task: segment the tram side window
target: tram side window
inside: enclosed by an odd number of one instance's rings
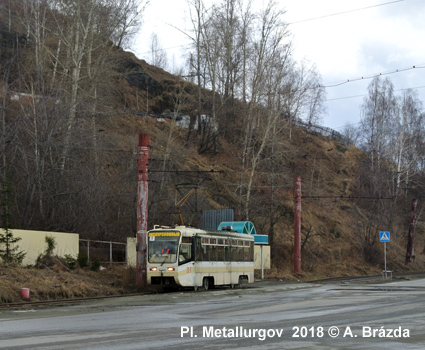
[[[207,244],[202,244],[202,261],[209,261],[209,245]]]
[[[215,245],[209,245],[208,247],[207,245],[208,255],[208,261],[215,262],[213,261],[217,261],[217,246]]]
[[[225,245],[224,250],[224,260],[227,261],[232,261],[231,250],[231,246],[229,245]]]
[[[231,253],[231,261],[244,261],[243,250],[243,242],[238,240],[232,240]]]
[[[250,249],[249,247],[245,247],[243,248],[244,254],[244,261],[250,261]]]
[[[239,246],[238,249],[238,259],[240,260],[237,260],[242,262],[245,261],[244,256],[244,248]]]
[[[210,260],[213,259],[214,253],[212,249],[212,247],[209,242],[209,238],[199,237],[198,237],[194,240],[196,240],[196,261],[216,261],[214,260]]]
[[[182,264],[188,262],[192,260],[192,238],[190,237],[182,237],[182,242],[179,253],[179,264]]]
[[[225,247],[223,245],[219,245],[218,247],[217,245],[217,261],[225,261],[225,257],[224,252]]]
[[[196,237],[194,240],[194,250],[191,255],[194,256],[196,261],[208,261],[212,262],[219,261],[237,261],[241,262],[246,261],[253,261],[253,257],[254,251],[253,246],[253,242],[233,239],[218,239],[202,237]]]
[[[195,261],[203,261],[203,249],[200,237],[196,237],[195,240]]]
[[[229,250],[230,252],[229,257],[229,261],[237,261],[236,259],[237,255],[237,251],[238,247],[236,247],[233,245],[231,245]]]
[[[244,249],[243,247],[244,253],[244,261],[254,261],[254,247],[253,242],[248,241],[244,241]]]

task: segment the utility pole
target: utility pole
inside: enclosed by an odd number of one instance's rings
[[[413,239],[416,220],[417,199],[413,199],[412,202],[411,216],[408,235],[407,246],[405,261],[405,266],[408,267],[412,259],[413,243]]]
[[[147,277],[147,264],[146,260],[147,244],[147,232],[148,210],[148,168],[149,152],[148,148],[149,144],[149,134],[139,134],[138,157],[138,178],[137,201],[137,242],[136,279],[136,283],[142,287],[146,287]]]
[[[294,274],[301,274],[301,199],[302,195],[301,190],[301,177],[297,176],[294,180]]]

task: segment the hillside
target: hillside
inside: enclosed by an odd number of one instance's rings
[[[168,73],[109,43],[83,60],[80,80],[75,79],[76,66],[57,72],[56,62],[66,62],[67,54],[51,36],[46,39],[43,56],[33,41],[22,41],[22,27],[18,27],[11,35],[2,24],[2,37],[7,37],[2,52],[2,79],[3,177],[3,193],[9,180],[11,189],[1,209],[6,213],[1,223],[24,229],[49,230],[80,233],[80,238],[123,241],[136,233],[137,134],[150,134],[149,225],[177,223],[176,202],[193,189],[193,193],[180,209],[186,224],[198,225],[202,210],[228,208],[236,209],[236,220],[251,220],[259,233],[270,235],[273,269],[268,274],[275,276],[292,276],[293,224],[293,182],[295,176],[302,176],[302,270],[309,276],[322,276],[379,273],[383,268],[383,247],[377,234],[382,230],[391,230],[391,243],[387,245],[387,265],[392,270],[403,270],[412,198],[418,198],[420,215],[424,196],[424,174],[415,174],[403,192],[394,197],[393,163],[383,160],[378,171],[371,171],[369,154],[319,134],[311,124],[300,125],[298,117],[275,101],[244,102],[234,96],[225,96]],[[418,220],[415,234],[415,258],[409,269],[424,269],[424,225]],[[287,96],[284,102],[290,104],[292,96]]]
[[[302,208],[302,266],[304,272],[321,276],[379,273],[383,266],[383,244],[379,242],[378,232],[387,228],[383,217],[394,210],[398,213],[392,220],[392,241],[387,246],[387,265],[396,270],[403,270],[411,202],[407,196],[395,208],[394,201],[363,192],[362,188],[365,184],[363,170],[367,161],[367,154],[355,148],[330,139],[304,128],[292,128],[284,130],[281,134],[284,151],[280,150],[284,173],[278,174],[265,168],[260,170],[255,180],[255,210],[250,211],[250,219],[257,226],[257,231],[271,236],[274,268],[271,275],[290,275],[292,270],[293,224],[293,181],[295,176],[302,176],[303,203]],[[158,169],[158,162],[166,156],[162,150],[169,146],[170,169],[179,169],[207,171],[214,169],[218,173],[205,176],[199,174],[194,178],[182,174],[168,175],[171,186],[184,183],[189,189],[191,185],[197,185],[196,207],[193,203],[181,208],[186,222],[198,223],[201,210],[216,208],[238,208],[238,186],[241,160],[235,142],[231,142],[226,138],[220,138],[217,154],[200,154],[196,146],[200,136],[196,136],[188,142],[188,129],[174,126],[151,117],[138,118],[126,114],[129,125],[134,125],[134,131],[150,133],[153,162],[149,163],[152,170]],[[150,77],[160,84],[164,92],[179,84],[187,84],[159,69],[148,65],[143,61],[135,60]],[[424,246],[423,225],[418,221],[415,234],[416,259],[410,268],[423,269],[425,260],[421,251]],[[153,203],[150,207],[151,223],[176,223],[177,218],[155,211],[155,186],[149,200]],[[172,110],[172,105],[163,105],[164,99],[152,100],[152,108],[161,111],[160,105],[168,112]],[[171,189],[164,202],[169,211],[175,211],[173,205],[175,192]],[[150,177],[154,183],[163,175],[153,172]],[[172,147],[165,144],[172,133]],[[273,186],[267,177],[274,177]],[[240,213],[238,220],[245,218]],[[273,203],[269,202],[273,192]],[[136,141],[133,135],[133,146]],[[273,221],[273,228],[269,225]]]

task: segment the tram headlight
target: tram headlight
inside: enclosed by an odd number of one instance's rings
[[[175,271],[175,268],[171,267],[169,267],[168,266],[167,271]]]
[[[157,267],[153,267],[149,269],[151,270],[149,271],[153,271],[153,272],[157,271]]]

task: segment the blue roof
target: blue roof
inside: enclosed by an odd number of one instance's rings
[[[234,231],[241,233],[249,234],[252,235],[256,234],[256,230],[253,223],[249,221],[235,221],[233,222],[223,222],[218,226],[218,230],[221,231],[223,226],[232,226]]]
[[[258,234],[254,236],[254,243],[258,245],[260,244],[267,245],[269,244],[268,239],[268,235],[258,235]]]

